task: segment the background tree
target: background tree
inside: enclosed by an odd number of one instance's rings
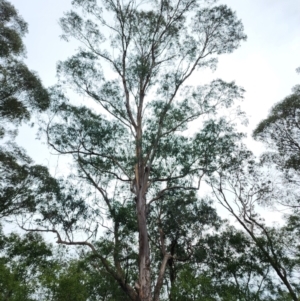
[[[98,264],[93,258],[86,254],[82,253],[79,257],[73,255],[70,260],[65,253],[66,250],[63,250],[62,255],[59,259],[55,257],[53,259],[56,264],[54,270],[47,269],[41,277],[40,282],[43,294],[39,295],[46,300],[60,301],[75,300],[79,301],[84,300],[99,301],[130,300],[117,284],[110,274],[109,274],[102,268]]]
[[[253,133],[254,138],[268,146],[271,149],[262,155],[262,162],[276,168],[280,172],[279,176],[281,184],[281,198],[277,198],[277,203],[289,209],[286,213],[287,227],[289,233],[289,237],[297,236],[300,228],[299,207],[300,160],[300,129],[299,125],[300,111],[300,91],[299,84],[293,88],[293,93],[277,104],[272,108],[268,117],[259,124]],[[296,248],[293,253],[298,255]]]
[[[35,211],[35,202],[44,198],[47,189],[49,193],[54,191],[56,184],[45,167],[33,164],[33,162],[26,154],[24,150],[16,145],[13,138],[17,133],[17,127],[24,121],[29,121],[32,113],[38,113],[48,109],[50,102],[50,98],[47,91],[42,85],[41,81],[35,73],[29,70],[22,60],[25,54],[25,47],[23,43],[22,38],[27,31],[27,24],[19,15],[16,9],[8,1],[0,0],[0,138],[4,138],[0,147],[0,218],[6,217],[7,218],[13,215],[22,213],[26,210]]]
[[[33,233],[29,233],[22,237],[16,234],[4,235],[1,227],[0,236],[0,300],[17,301],[30,301],[35,300],[38,295],[40,286],[39,283],[39,277],[44,271],[46,267],[50,269],[54,267],[54,262],[52,259],[52,250],[51,246],[47,245],[39,234]]]
[[[38,165],[34,165],[32,160],[27,156],[24,150],[14,145],[9,144],[0,147],[0,171],[1,175],[0,190],[0,219],[10,219],[12,216],[19,215],[26,212],[35,212],[38,203],[50,198],[59,191],[59,186],[57,182],[49,173],[46,167]]]
[[[219,202],[240,224],[252,240],[261,254],[261,258],[263,262],[268,262],[274,273],[281,283],[277,285],[278,288],[277,295],[286,294],[294,301],[298,300],[299,296],[299,288],[297,280],[295,276],[299,271],[299,254],[297,250],[299,246],[299,241],[293,234],[294,228],[289,228],[288,223],[283,226],[276,225],[268,226],[260,211],[271,204],[275,207],[282,199],[285,195],[285,191],[282,191],[282,186],[276,183],[276,179],[272,178],[270,174],[266,172],[266,169],[256,162],[254,157],[251,152],[242,147],[237,147],[235,151],[231,155],[230,164],[223,165],[220,169],[216,171],[211,175],[210,182],[214,195]]]
[[[22,236],[18,234],[12,233],[8,235],[4,235],[1,228],[0,235],[0,300],[15,301],[19,301],[50,300],[54,301],[81,300],[89,300],[93,301],[100,300],[104,301],[121,300],[127,300],[127,297],[114,280],[104,269],[100,268],[96,261],[88,255],[83,252],[77,253],[73,251],[68,252],[65,248],[59,247],[54,248],[51,244],[46,243],[40,234],[34,233],[28,233]]]
[[[299,257],[298,249],[300,245],[296,235],[299,231],[299,157],[300,144],[299,137],[299,131],[300,93],[299,86],[293,87],[293,93],[277,104],[272,108],[268,117],[259,123],[253,133],[253,137],[259,141],[263,142],[268,148],[266,152],[261,156],[261,163],[265,171],[269,169],[269,178],[263,177],[263,171],[258,172],[259,167],[255,164],[250,166],[256,167],[248,170],[248,181],[244,182],[247,176],[239,171],[230,171],[235,174],[234,179],[231,183],[231,189],[235,180],[236,185],[233,191],[239,202],[239,210],[235,211],[243,223],[243,227],[248,228],[248,231],[257,244],[261,244],[260,248],[264,248],[269,261],[288,289],[291,298],[296,301],[299,294],[299,289],[293,275],[297,274],[299,269],[298,263]],[[255,206],[260,204],[284,207],[284,213],[285,224],[282,228],[267,227],[263,220],[255,212]],[[249,173],[255,176],[256,183],[252,182],[251,186]],[[255,238],[255,230],[260,232],[259,239]],[[216,191],[221,195],[222,189],[220,184],[219,190],[216,186]],[[223,201],[227,198],[224,193],[221,197]],[[233,207],[229,208],[228,203],[226,205],[229,210],[234,211]]]
[[[22,38],[27,31],[27,23],[18,14],[15,8],[8,1],[2,0],[0,2],[0,82],[1,86],[0,91],[1,138],[5,133],[4,122],[8,121],[11,123],[19,124],[22,120],[29,120],[31,111],[41,111],[48,108],[50,100],[47,91],[44,89],[40,80],[36,74],[28,69],[21,59],[25,54],[25,49]]]
[[[277,103],[271,110],[268,117],[259,123],[253,133],[254,138],[262,142],[274,152],[267,152],[262,159],[269,160],[275,164],[280,170],[284,171],[289,180],[293,180],[299,183],[299,179],[300,159],[300,129],[299,125],[300,111],[300,91],[299,86],[294,86],[292,94],[288,96],[283,100]]]
[[[223,223],[221,229],[217,232],[206,236],[199,240],[195,248],[195,253],[191,262],[183,262],[178,266],[176,283],[172,288],[171,300],[264,300],[269,300],[276,295],[273,291],[276,291],[273,281],[273,276],[270,272],[270,265],[263,260],[259,250],[245,234],[243,231],[238,231],[227,223]]]

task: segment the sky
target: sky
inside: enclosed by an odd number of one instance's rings
[[[220,56],[217,70],[212,74],[208,72],[202,74],[202,78],[193,79],[197,82],[208,79],[219,78],[228,81],[234,81],[246,90],[245,97],[242,107],[246,112],[249,119],[249,124],[246,130],[249,137],[248,142],[253,151],[261,151],[261,145],[252,141],[251,133],[257,124],[266,116],[273,105],[291,93],[291,88],[300,82],[300,75],[295,72],[296,68],[300,66],[300,0],[224,0],[217,3],[225,4],[235,11],[239,19],[241,19],[248,37],[247,41],[242,43],[241,47],[231,54]],[[10,0],[29,25],[29,32],[25,38],[25,44],[27,48],[26,64],[38,73],[46,87],[56,84],[56,65],[59,60],[64,60],[75,52],[75,44],[67,43],[60,38],[61,32],[58,22],[63,13],[71,8],[71,0]],[[22,135],[22,129],[17,140],[27,148],[30,155],[34,155],[38,163],[45,163],[50,157],[45,158],[45,147],[39,145],[41,151],[37,154],[36,150],[35,135],[32,130],[29,135],[27,129]]]

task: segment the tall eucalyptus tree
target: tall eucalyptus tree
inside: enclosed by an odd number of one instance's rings
[[[72,156],[78,173],[73,173],[73,180],[91,184],[70,192],[65,202],[59,202],[54,198],[42,206],[37,228],[24,224],[23,229],[38,231],[50,231],[57,234],[58,243],[70,245],[85,245],[90,247],[101,264],[114,278],[131,300],[158,300],[167,293],[166,269],[171,270],[178,260],[189,260],[193,253],[194,243],[201,234],[216,223],[215,214],[209,205],[201,203],[196,193],[204,176],[219,167],[216,158],[223,158],[224,163],[233,146],[242,136],[234,131],[234,125],[222,115],[227,108],[232,107],[235,99],[242,98],[243,90],[232,83],[227,83],[219,79],[202,86],[191,86],[191,77],[200,84],[199,68],[216,68],[218,55],[233,52],[245,38],[242,24],[237,18],[234,12],[224,5],[216,5],[210,1],[184,0],[166,0],[145,2],[110,0],[73,0],[74,10],[67,12],[61,20],[65,40],[73,38],[82,43],[77,53],[66,61],[58,63],[58,74],[62,85],[72,88],[83,96],[87,103],[77,105],[68,100],[59,89],[53,90],[51,108],[54,114],[46,128],[48,143],[57,153]],[[85,240],[79,240],[73,235],[76,231],[89,235]],[[192,220],[185,220],[189,214]]]

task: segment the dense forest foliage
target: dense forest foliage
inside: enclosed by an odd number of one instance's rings
[[[25,45],[22,40],[27,31],[27,24],[12,5],[6,0],[0,1],[0,226],[0,300],[15,301],[40,300],[71,301],[116,300],[150,301],[220,301],[298,301],[300,297],[299,191],[300,175],[300,87],[294,87],[292,93],[274,106],[253,132],[253,138],[263,143],[267,150],[257,159],[242,141],[246,134],[239,131],[239,123],[245,122],[246,114],[239,109],[238,103],[243,97],[244,90],[233,82],[216,79],[204,86],[191,85],[191,80],[203,68],[216,69],[219,55],[234,52],[246,38],[242,23],[230,8],[210,1],[188,0],[166,0],[145,2],[110,0],[72,0],[73,10],[65,13],[60,22],[65,40],[75,39],[82,44],[71,58],[57,63],[58,84],[46,89],[37,74],[24,64]],[[52,151],[74,162],[63,178],[57,178],[44,166],[36,164],[15,141],[20,126],[31,121],[34,116],[39,116],[41,139],[45,139]],[[271,209],[283,210],[282,220],[277,224],[268,224],[263,215]],[[224,220],[217,214],[216,203],[227,211],[232,220]],[[18,233],[7,233],[3,230],[8,223],[20,229]],[[74,92],[89,100],[81,103]]]

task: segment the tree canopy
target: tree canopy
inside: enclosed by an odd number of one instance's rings
[[[40,128],[55,154],[72,159],[72,165],[62,178],[54,178],[44,166],[36,165],[12,139],[0,147],[0,169],[1,175],[0,218],[15,217],[18,224],[27,234],[23,236],[0,234],[1,258],[0,297],[10,300],[72,300],[130,300],[137,301],[224,300],[267,301],[298,300],[300,288],[296,278],[299,273],[299,244],[295,234],[299,232],[296,210],[287,215],[284,226],[269,226],[259,212],[259,206],[278,205],[285,191],[271,178],[264,160],[258,161],[242,142],[245,135],[237,130],[237,120],[243,121],[245,117],[236,104],[242,99],[244,90],[233,82],[226,82],[219,78],[201,86],[201,69],[206,68],[216,69],[219,55],[234,52],[246,38],[242,23],[231,9],[214,1],[186,0],[170,0],[146,2],[109,0],[72,0],[73,9],[65,14],[60,21],[65,41],[75,39],[81,43],[75,54],[57,65],[59,83],[47,91],[35,73],[30,71],[21,60],[25,50],[22,39],[28,28],[14,7],[6,1],[0,0],[0,15],[1,77],[0,112],[3,122],[16,126],[36,112],[47,111],[48,120],[44,118]],[[270,117],[261,123],[255,131],[255,135],[277,149],[279,157],[285,160],[283,167],[297,169],[297,155],[293,148],[297,142],[297,101],[299,94],[296,88],[294,93],[272,109]],[[243,229],[238,229],[219,217],[215,205],[216,201],[222,205]],[[54,233],[58,246],[54,247],[43,240],[42,233]],[[64,250],[66,246],[75,248],[70,259]],[[211,190],[210,196],[201,192],[202,185]],[[80,101],[70,90],[82,96]],[[287,145],[287,135],[292,137]]]
[[[278,167],[287,171],[292,170],[295,175],[295,171],[299,176],[300,160],[299,122],[300,114],[300,92],[299,87],[296,86],[292,94],[288,96],[283,100],[279,102],[272,108],[268,117],[257,126],[253,133],[254,138],[265,143],[267,145],[274,151],[265,157],[270,159],[277,164]]]
[[[30,118],[30,113],[35,110],[41,111],[48,108],[50,101],[47,91],[42,85],[40,80],[36,74],[28,69],[21,59],[25,54],[25,47],[21,38],[27,33],[27,23],[18,14],[15,8],[8,1],[2,0],[0,2],[0,82],[1,86],[0,95],[1,138],[4,134],[4,129],[3,122],[7,121],[17,123]]]

